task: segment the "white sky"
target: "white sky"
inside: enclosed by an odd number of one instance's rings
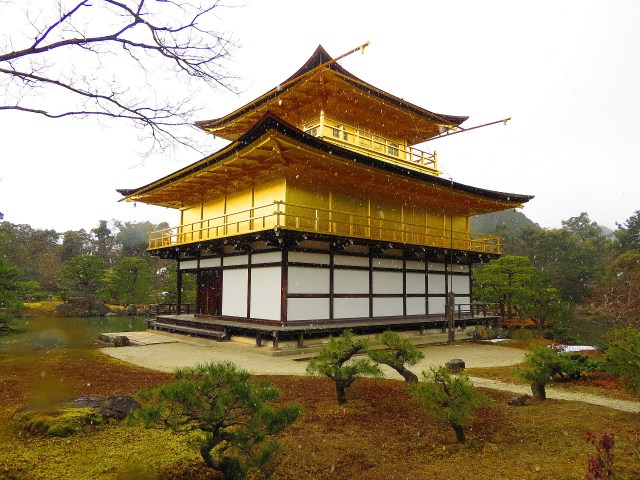
[[[436,148],[441,165],[455,181],[489,189],[536,195],[523,211],[528,217],[546,227],[559,227],[561,221],[586,211],[597,223],[613,228],[640,208],[640,119],[640,1],[455,1],[345,1],[255,0],[240,8],[220,9],[218,29],[233,33],[240,46],[227,68],[239,78],[240,96],[221,91],[201,93],[202,114],[198,119],[219,118],[272,88],[295,72],[321,43],[333,57],[371,40],[364,55],[354,54],[340,63],[349,71],[377,87],[437,113],[471,116],[465,127],[513,116],[507,127],[499,125],[428,143],[431,149]],[[61,231],[95,227],[100,219],[112,219],[178,223],[179,215],[173,210],[119,202],[115,188],[137,188],[199,159],[193,152],[183,152],[173,159],[158,155],[141,163],[136,129],[124,124],[99,125],[94,119],[49,120],[22,113],[0,112],[0,210],[8,221]]]

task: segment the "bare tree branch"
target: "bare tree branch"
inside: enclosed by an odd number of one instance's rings
[[[180,133],[191,127],[191,120],[198,107],[191,102],[190,82],[179,81],[186,78],[211,88],[223,88],[233,91],[233,78],[223,67],[234,45],[228,34],[216,32],[214,10],[223,6],[220,0],[154,0],[57,0],[44,8],[37,2],[27,2],[22,13],[24,23],[4,34],[6,47],[0,46],[0,111],[18,111],[41,115],[51,118],[96,116],[131,121],[144,130],[152,141],[152,148],[162,149],[179,144],[194,146],[187,134]],[[0,17],[11,8],[23,7],[24,2],[0,2]],[[30,41],[28,29],[34,31]]]

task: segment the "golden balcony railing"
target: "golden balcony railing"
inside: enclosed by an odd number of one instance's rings
[[[394,164],[410,168],[437,176],[443,173],[438,169],[437,152],[429,153],[414,147],[402,145],[378,134],[333,120],[322,115],[302,127],[305,132],[329,142],[337,144],[349,149],[375,157]]]
[[[426,246],[494,254],[501,254],[501,245],[499,237],[481,235],[386,219],[288,203],[281,201],[276,201],[272,203],[234,212],[208,219],[149,233],[149,250],[153,250],[278,228],[307,232]]]

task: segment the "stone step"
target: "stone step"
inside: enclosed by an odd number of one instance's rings
[[[216,330],[192,327],[184,325],[155,321],[151,321],[148,326],[152,329],[166,330],[172,332],[187,333],[216,339],[221,341],[226,339],[226,333],[221,330]]]

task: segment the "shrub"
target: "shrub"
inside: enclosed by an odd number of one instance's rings
[[[562,360],[561,365],[561,371],[559,374],[564,378],[571,380],[575,380],[580,379],[583,372],[594,372],[600,370],[600,363],[591,359],[586,355],[579,353],[571,352],[573,353],[566,352],[568,353],[560,353],[559,356]]]
[[[504,339],[508,339],[508,332],[504,329],[500,327],[496,328],[488,328],[483,326],[477,325],[473,333],[473,338],[476,340],[483,340]]]
[[[423,371],[424,382],[411,385],[411,390],[432,413],[439,419],[448,423],[454,431],[458,442],[463,444],[466,440],[464,427],[474,419],[474,412],[477,407],[486,402],[488,398],[477,392],[469,378],[464,375],[453,377],[446,366],[441,366],[428,372]]]
[[[558,326],[554,324],[551,328],[544,331],[543,336],[546,339],[551,340],[557,343],[568,345],[575,344],[577,340],[575,336],[571,335],[569,331],[566,327]]]
[[[585,434],[586,441],[595,447],[596,452],[594,456],[589,457],[587,470],[585,478],[588,480],[606,480],[614,477],[613,466],[613,455],[612,451],[614,446],[615,439],[613,434],[603,433],[599,439],[591,431]]]
[[[323,348],[315,359],[311,360],[307,366],[307,373],[311,375],[324,375],[335,382],[338,405],[347,403],[346,390],[357,378],[364,376],[379,377],[383,375],[379,367],[367,358],[353,359],[355,355],[366,350],[370,344],[364,339],[356,338],[351,330],[346,330],[338,337],[332,337],[328,345]]]
[[[524,380],[530,382],[533,397],[539,400],[546,400],[546,385],[554,375],[562,371],[562,359],[555,350],[542,346],[535,346],[530,348],[525,357],[524,366],[517,369],[518,376]]]
[[[627,382],[629,389],[636,392],[640,391],[640,331],[632,329],[613,330],[607,337],[607,349],[605,355],[604,368],[611,373],[619,376]]]
[[[143,392],[139,395],[145,403],[142,407],[131,414],[130,421],[143,423],[146,427],[169,428],[175,433],[186,434],[190,440],[199,443],[200,453],[207,466],[221,472],[224,479],[241,479],[251,474],[253,478],[268,477],[270,466],[279,449],[279,443],[272,437],[294,422],[299,415],[299,408],[294,405],[279,407],[268,406],[266,402],[276,400],[280,394],[277,388],[267,382],[251,383],[249,373],[228,362],[201,365],[191,368],[176,370],[176,381]]]

